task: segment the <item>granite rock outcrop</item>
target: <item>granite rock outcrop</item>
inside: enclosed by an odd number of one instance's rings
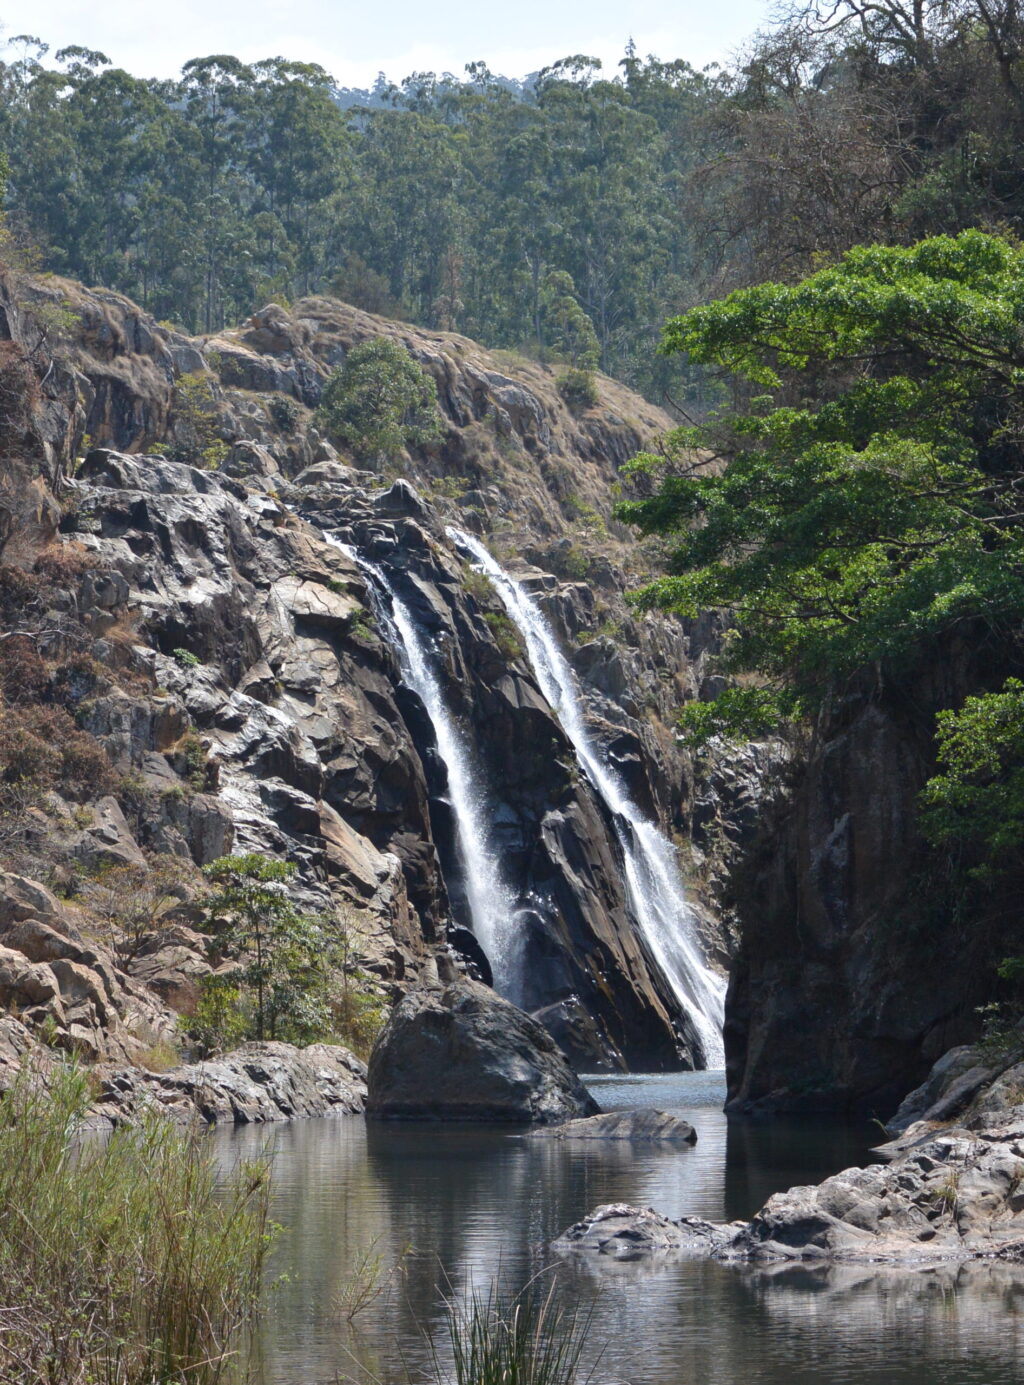
[[[610,489],[620,463],[668,419],[611,381],[601,381],[601,404],[576,415],[564,405],[545,366],[495,360],[467,339],[388,322],[326,299],[307,300],[289,312],[270,304],[239,329],[193,340],[157,324],[128,300],[61,280],[0,284],[0,334],[38,384],[38,404],[27,405],[24,440],[0,457],[2,562],[34,581],[32,640],[49,668],[76,670],[46,691],[101,750],[112,771],[104,792],[53,793],[33,818],[19,858],[69,882],[110,869],[146,870],[153,856],[173,855],[193,870],[230,851],[257,851],[294,861],[296,898],[303,907],[336,912],[357,942],[361,961],[391,998],[441,972],[480,972],[478,960],[458,948],[467,922],[442,771],[425,719],[378,631],[360,569],[323,535],[338,535],[384,565],[436,646],[447,696],[473,727],[520,910],[531,990],[523,998],[588,1066],[683,1067],[695,1060],[694,1035],[630,922],[614,835],[523,661],[501,636],[499,604],[473,581],[443,536],[449,518],[488,536],[542,584],[545,604],[575,656],[599,732],[637,796],[666,824],[684,824],[694,784],[669,725],[672,706],[695,687],[686,632],[668,620],[633,620],[623,603],[625,538],[609,519]],[[435,380],[446,426],[440,443],[397,460],[387,476],[351,465],[318,431],[313,413],[324,380],[355,342],[377,334],[397,337]],[[129,971],[175,1006],[188,1008],[203,974],[189,941],[152,931]],[[59,348],[33,352],[32,304],[61,302],[79,324]],[[207,457],[180,382],[188,375],[228,456]]]
[[[466,981],[445,987],[411,991],[396,1007],[371,1056],[368,1073],[367,1115],[380,1118],[431,1120],[466,1120],[546,1125],[597,1113],[599,1109],[543,1026],[478,982]]]

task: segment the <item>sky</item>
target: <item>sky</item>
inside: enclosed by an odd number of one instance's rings
[[[0,0],[0,23],[4,40],[26,32],[58,49],[72,43],[103,51],[115,64],[139,76],[174,77],[188,58],[228,52],[246,61],[275,56],[319,62],[344,86],[371,86],[379,70],[395,81],[414,71],[449,71],[461,76],[466,63],[483,59],[495,73],[518,78],[572,53],[599,57],[612,74],[630,36],[642,57],[652,53],[665,60],[682,57],[696,67],[728,59],[768,18],[769,0],[521,0],[500,4],[463,0],[432,4],[409,0],[215,0],[34,0],[33,4]]]

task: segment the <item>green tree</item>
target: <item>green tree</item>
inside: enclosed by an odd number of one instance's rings
[[[442,436],[442,420],[437,407],[436,386],[400,343],[385,337],[375,337],[353,346],[343,365],[333,373],[325,387],[317,417],[332,436],[351,447],[359,459],[370,460],[392,457],[407,445],[422,446]]]
[[[170,450],[175,459],[209,469],[215,469],[223,463],[229,452],[228,446],[218,435],[218,404],[211,377],[200,371],[182,374],[175,382],[171,418],[177,440]]]
[[[219,858],[203,869],[217,889],[207,904],[219,951],[240,958],[239,981],[252,999],[254,1037],[308,1042],[330,1031],[331,962],[335,951],[324,919],[297,911],[288,894],[288,883],[295,874],[294,865],[250,853]],[[217,992],[218,1003],[225,998]]]
[[[638,593],[638,604],[688,613],[720,607],[732,615],[729,665],[769,677],[788,709],[811,708],[867,668],[877,680],[908,668],[927,642],[972,619],[1004,631],[1024,614],[1024,539],[1017,493],[1024,470],[1019,442],[1024,424],[1024,249],[1007,240],[973,231],[904,248],[863,247],[796,286],[761,285],[675,319],[666,328],[664,349],[733,372],[741,405],[700,427],[682,430],[669,439],[663,455],[639,457],[631,472],[645,494],[621,506],[621,516],[675,541],[667,575]],[[772,392],[750,399],[751,387]]]
[[[934,845],[953,848],[964,855],[970,869],[985,879],[1020,867],[1024,837],[1024,682],[1010,677],[1000,691],[967,698],[961,708],[940,712],[937,721],[937,756],[941,770],[927,784],[922,794],[922,827]]]
[[[579,303],[571,276],[564,271],[553,271],[546,276],[541,292],[543,337],[555,353],[572,367],[591,371],[597,366],[600,348],[593,324]]]

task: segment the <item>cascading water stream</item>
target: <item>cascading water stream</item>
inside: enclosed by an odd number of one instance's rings
[[[623,855],[630,906],[651,954],[667,980],[681,1009],[691,1018],[700,1038],[708,1068],[724,1065],[723,1031],[725,983],[707,964],[697,943],[672,844],[630,799],[619,776],[611,768],[587,727],[583,703],[572,671],[536,601],[499,564],[476,538],[450,526],[448,536],[473,559],[492,581],[510,617],[523,636],[535,676],[547,700],[555,710],[589,780],[610,811]]]
[[[500,863],[490,841],[485,800],[481,793],[465,738],[447,704],[433,666],[429,642],[383,569],[361,555],[356,549],[327,534],[326,540],[346,553],[366,575],[375,610],[390,643],[397,653],[405,682],[418,695],[433,726],[439,754],[446,768],[451,806],[456,824],[456,844],[473,930],[492,967],[496,989],[509,999],[518,999],[517,954],[513,896],[503,878]]]

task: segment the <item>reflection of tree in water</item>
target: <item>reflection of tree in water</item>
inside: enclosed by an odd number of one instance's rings
[[[272,1216],[283,1228],[271,1265],[271,1276],[276,1278],[259,1346],[265,1381],[290,1382],[333,1378],[356,1368],[353,1356],[369,1371],[380,1373],[375,1341],[364,1332],[353,1332],[339,1306],[358,1256],[376,1243],[384,1265],[392,1264],[401,1248],[400,1210],[377,1185],[366,1152],[366,1127],[361,1117],[292,1122],[275,1128],[271,1134],[251,1126],[224,1139],[228,1159],[255,1157],[268,1142],[271,1150],[273,1187]]]

